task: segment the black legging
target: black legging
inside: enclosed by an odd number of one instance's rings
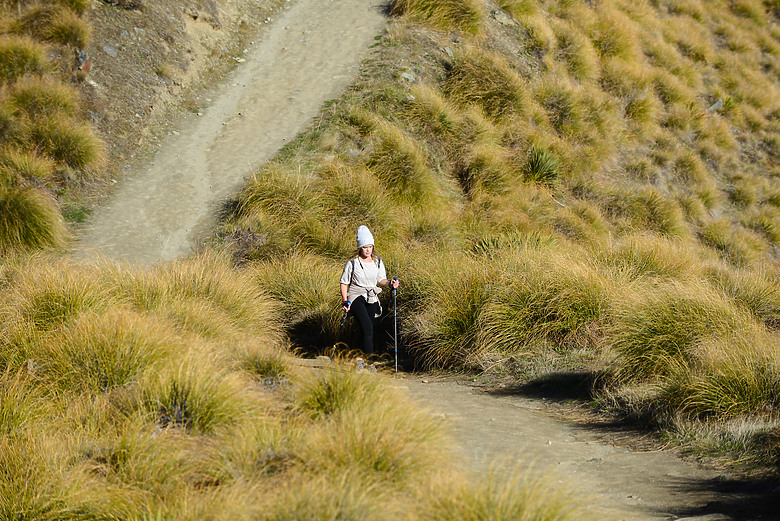
[[[368,356],[369,360],[373,360],[374,347],[373,343],[374,317],[379,312],[379,303],[368,304],[363,296],[359,296],[351,303],[350,311],[357,320],[362,332],[362,350]]]

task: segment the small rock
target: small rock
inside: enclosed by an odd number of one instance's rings
[[[451,60],[454,60],[455,56],[452,50],[449,46],[448,46],[444,48],[444,51],[448,56]]]
[[[114,58],[118,57],[118,50],[114,47],[110,45],[105,45],[101,48],[105,53]]]
[[[422,383],[426,384],[430,382],[428,381],[430,380],[424,379],[423,378]]]
[[[410,83],[414,83],[416,80],[415,76],[413,74],[406,72],[400,74],[401,78],[406,80],[410,82]]]
[[[145,30],[137,27],[136,26],[133,30],[137,37],[140,38],[145,38],[147,33],[146,32]]]
[[[724,104],[723,99],[718,99],[715,103],[708,108],[708,112],[714,112],[719,110],[723,108]]]
[[[499,10],[495,10],[492,14],[495,19],[501,24],[507,26],[514,26],[519,24],[514,18]]]

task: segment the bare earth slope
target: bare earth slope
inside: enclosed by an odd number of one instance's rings
[[[355,78],[360,63],[385,23],[380,0],[298,0],[278,18],[230,77],[214,88],[209,105],[198,115],[193,114],[166,140],[152,159],[128,174],[108,205],[94,214],[76,252],[84,258],[98,254],[144,264],[175,259],[195,249],[198,239],[207,235],[216,222],[216,212],[222,202],[241,187],[245,178],[308,125],[325,101],[336,96]],[[741,489],[731,495],[721,493],[729,481],[665,452],[632,452],[598,430],[548,417],[543,400],[518,397],[494,397],[451,381],[423,383],[417,377],[395,382],[433,410],[450,418],[463,445],[463,460],[480,475],[492,461],[503,466],[519,464],[554,473],[588,495],[598,518],[656,520],[696,516],[706,519],[775,519],[772,514],[757,514],[752,496]]]
[[[144,264],[173,259],[192,250],[198,241],[212,229],[220,203],[240,188],[245,178],[306,127],[325,101],[334,97],[353,79],[373,40],[385,23],[380,0],[299,0],[283,11],[268,32],[245,56],[246,62],[213,91],[210,105],[188,119],[181,128],[164,143],[151,161],[126,177],[107,206],[95,212],[80,242],[80,254],[96,253]]]

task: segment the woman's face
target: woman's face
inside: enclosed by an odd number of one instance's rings
[[[362,246],[360,249],[360,254],[362,258],[366,258],[370,257],[373,251],[373,245],[365,245],[367,246]]]

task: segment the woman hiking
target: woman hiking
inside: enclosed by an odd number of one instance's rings
[[[374,320],[381,315],[381,308],[378,297],[382,287],[397,288],[399,284],[397,277],[391,282],[387,280],[385,265],[381,259],[374,250],[374,238],[367,226],[359,226],[357,233],[357,250],[352,258],[346,262],[340,281],[340,286],[343,309],[345,313],[351,312],[359,324],[362,334],[362,349],[371,364],[375,363],[374,348]],[[360,368],[362,360],[359,359],[358,364]]]

